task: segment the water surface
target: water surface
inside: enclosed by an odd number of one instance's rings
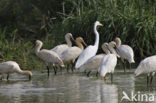
[[[84,75],[80,73],[69,73],[63,72],[62,74],[60,73],[56,76],[52,73],[51,73],[49,78],[48,78],[46,73],[34,72],[33,71],[33,76],[32,81],[28,81],[26,77],[21,75],[16,74],[12,74],[9,81],[6,80],[0,81],[0,103],[120,103],[123,95],[123,91],[127,93],[130,97],[132,90],[134,93],[147,94],[152,94],[156,97],[156,86],[155,82],[156,80],[153,81],[153,87],[150,87],[150,88],[146,86],[146,76],[144,75],[137,77],[136,79],[134,75],[133,76],[134,69],[129,70],[125,73],[123,73],[123,70],[118,70],[118,69],[115,71],[113,83],[110,82],[110,78],[108,74],[107,79],[105,83],[102,78],[97,79],[93,73],[89,78]],[[128,102],[128,100],[123,100],[125,101],[121,101],[124,103]]]

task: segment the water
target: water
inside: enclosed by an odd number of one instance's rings
[[[86,77],[86,76],[79,73],[73,73],[75,74],[65,72],[61,74],[59,72],[59,74],[55,76],[51,73],[49,78],[48,78],[46,73],[34,72],[33,71],[33,76],[32,81],[28,81],[26,77],[16,74],[12,74],[9,81],[4,80],[0,82],[0,103],[120,103],[123,95],[122,93],[123,91],[127,93],[129,97],[132,91],[136,93],[145,94],[151,94],[155,96],[156,98],[156,88],[155,79],[153,82],[153,87],[148,88],[146,85],[146,76],[144,75],[137,77],[136,79],[134,75],[133,76],[134,68],[126,73],[123,73],[123,70],[117,70],[115,71],[113,83],[110,82],[110,78],[109,74],[107,77],[107,81],[105,83],[102,78],[97,79],[94,75],[93,73],[90,78]],[[128,100],[123,100],[125,101],[121,101],[124,103],[128,102]]]

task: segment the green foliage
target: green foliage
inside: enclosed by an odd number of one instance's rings
[[[117,36],[121,38],[123,44],[127,44],[131,46],[134,49],[135,53],[135,57],[139,59],[146,57],[144,56],[154,55],[156,50],[156,45],[155,47],[156,39],[156,28],[155,30],[156,24],[156,4],[149,4],[144,1],[138,0],[124,0],[126,1],[120,0],[105,0],[107,1],[101,0],[96,1],[94,0],[68,0],[64,2],[65,7],[64,11],[61,15],[63,19],[61,24],[63,28],[62,32],[72,32],[74,35],[74,37],[81,36],[85,38],[88,43],[89,44],[93,44],[94,40],[93,23],[97,20],[98,20],[104,24],[104,27],[99,29],[100,37],[100,45],[104,42],[108,42],[112,40]],[[67,7],[67,11],[68,10],[68,5],[70,5],[70,7],[69,8],[72,10],[68,13],[65,12]]]
[[[156,28],[156,3],[144,2],[149,0],[103,0],[37,0],[39,1],[33,0],[0,0],[0,43],[1,53],[5,60],[11,60],[16,58],[20,63],[22,59],[29,61],[29,59],[34,60],[32,63],[37,59],[28,58],[28,57],[24,51],[28,51],[32,49],[30,44],[37,39],[43,39],[45,48],[51,48],[55,45],[61,44],[64,40],[64,36],[67,32],[71,32],[75,37],[82,36],[88,44],[93,44],[95,36],[94,37],[93,26],[95,21],[98,20],[104,24],[104,27],[98,29],[100,36],[100,47],[103,42],[108,42],[113,40],[117,36],[121,38],[123,44],[128,44],[134,49],[135,53],[135,58],[139,59],[139,60],[147,56],[154,55],[156,50]],[[15,47],[16,52],[12,53]],[[30,53],[32,57],[35,56]],[[99,52],[102,52],[100,48]]]

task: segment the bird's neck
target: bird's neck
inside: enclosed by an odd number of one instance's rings
[[[71,38],[65,37],[66,42],[69,47],[73,46],[72,45],[72,43],[70,39]]]
[[[110,54],[110,51],[108,49],[104,48],[103,47],[103,51],[107,54]]]
[[[30,71],[26,70],[19,70],[17,71],[19,74],[26,75],[30,75]]]
[[[98,48],[99,44],[99,34],[97,30],[97,25],[94,25],[94,31],[96,38],[94,45],[94,46]]]
[[[82,44],[83,43],[76,43],[79,48],[83,50],[84,48]]]
[[[117,48],[118,47],[121,46],[121,40],[118,40],[116,43]]]
[[[38,54],[42,46],[42,44],[38,46],[37,46],[35,50],[36,56]]]
[[[113,54],[117,54],[115,50],[112,46],[108,46],[109,51]]]

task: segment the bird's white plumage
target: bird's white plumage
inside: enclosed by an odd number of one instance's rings
[[[88,61],[84,63],[79,69],[80,71],[84,71],[85,70],[89,72],[90,71],[96,70],[97,71],[99,69],[102,58],[107,54],[109,54],[110,52],[107,47],[108,47],[108,43],[103,43],[102,45],[102,49],[106,54],[99,54],[94,56],[87,60]]]
[[[36,43],[36,47],[35,52],[38,57],[44,61],[47,65],[51,63],[54,64],[58,64],[63,67],[64,67],[64,65],[63,61],[62,61],[57,53],[53,51],[45,49],[40,50],[43,44],[40,40],[37,40]]]
[[[135,72],[136,77],[137,76],[141,74],[147,73],[147,74],[152,72],[156,72],[156,55],[148,57],[141,61]]]
[[[117,63],[117,58],[115,54],[106,54],[108,55],[104,56],[101,62],[100,67],[100,74],[103,78],[106,74],[107,73],[114,73],[114,70]]]
[[[8,62],[4,62],[0,63],[0,74],[5,75],[3,74],[8,74],[8,75],[12,73],[16,73],[24,75],[28,75],[30,80],[32,76],[32,72],[27,70],[21,70],[18,64],[14,61],[6,61]],[[7,77],[7,79],[8,79],[8,78]]]
[[[62,61],[67,63],[68,62],[72,62],[70,61],[74,62],[76,58],[80,55],[83,50],[83,45],[82,44],[86,45],[86,44],[83,39],[82,37],[78,37],[78,39],[77,37],[75,41],[77,46],[71,47],[70,47],[61,54],[61,59],[64,60]]]
[[[65,39],[67,44],[62,44],[57,46],[50,50],[56,52],[60,57],[62,53],[68,48],[72,46],[72,43],[70,39],[73,39],[73,37],[71,33],[68,33],[65,35]]]
[[[122,60],[126,59],[126,61],[127,59],[129,63],[135,63],[134,58],[134,54],[133,50],[130,46],[126,45],[121,45],[121,39],[117,37],[116,36],[115,41],[117,45],[117,50],[116,50],[118,54],[119,54]]]
[[[92,46],[88,46],[80,55],[76,63],[75,69],[76,68],[78,68],[84,64],[87,60],[96,55],[97,49],[96,47]]]
[[[79,70],[82,71],[86,70],[87,71],[98,70],[98,69],[100,66],[101,61],[105,55],[106,54],[100,54],[92,57],[88,60],[87,61],[87,62],[81,66]]]
[[[126,45],[122,45],[118,47],[117,46],[117,51],[121,58],[126,59],[127,59],[129,63],[134,63],[134,54],[133,50],[130,46]]]
[[[62,53],[60,57],[63,61],[64,62],[69,62],[76,59],[81,53],[82,52],[82,48],[81,50],[80,48],[75,46],[76,47],[70,47]]]
[[[43,49],[37,54],[38,56],[38,57],[47,63],[58,63],[59,61],[57,60],[61,60],[56,52],[51,51],[49,50]]]
[[[96,21],[94,25],[94,31],[96,38],[94,45],[91,45],[86,48],[80,55],[78,58],[78,59],[76,63],[75,68],[78,68],[84,64],[87,60],[96,55],[98,49],[99,43],[99,33],[98,33],[96,28],[99,24],[99,26],[104,26],[98,21]]]
[[[52,49],[51,50],[55,52],[60,56],[67,48],[68,48],[70,47],[66,44],[61,44],[63,45],[59,45],[55,47]]]
[[[16,72],[21,71],[21,70],[19,66],[16,62],[12,61],[8,61],[6,62],[0,63],[0,73],[4,74],[2,73],[6,74],[7,73],[12,73]]]

